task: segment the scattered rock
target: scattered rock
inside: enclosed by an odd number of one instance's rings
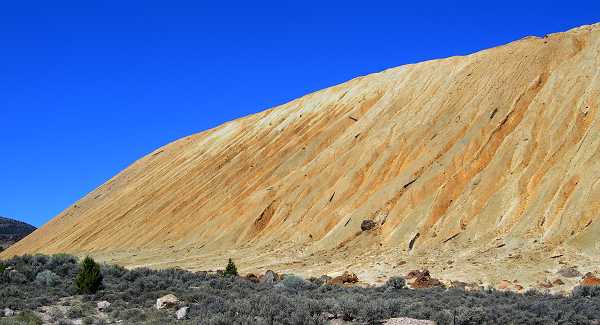
[[[328,284],[333,285],[353,284],[358,282],[359,280],[356,274],[346,271],[341,275],[339,276],[334,278],[327,282]]]
[[[509,289],[512,285],[513,284],[509,281],[507,280],[503,280],[498,284],[497,289],[501,290],[505,290]]]
[[[176,296],[172,294],[168,294],[168,295],[162,297],[156,300],[156,308],[159,310],[168,308],[172,308],[178,305],[180,301],[179,300]]]
[[[580,277],[582,274],[574,267],[562,267],[557,273],[564,277],[569,278]]]
[[[13,317],[15,315],[15,311],[13,311],[13,310],[9,308],[5,308],[3,311],[3,315],[6,317]]]
[[[263,283],[269,284],[273,284],[282,280],[282,279],[281,275],[280,275],[275,272],[271,270],[267,270],[264,275],[260,278],[260,282]]]
[[[322,275],[319,279],[322,283],[329,283],[327,282],[331,281],[332,278],[326,275]]]
[[[383,325],[433,325],[437,324],[433,321],[427,320],[421,320],[409,318],[401,317],[403,318],[394,318],[383,321]]]
[[[252,273],[251,273],[247,275],[246,276],[245,278],[251,282],[255,283],[259,283],[260,281],[259,277]]]
[[[582,279],[581,284],[583,286],[600,286],[600,279],[590,274],[586,274],[586,276]]]
[[[547,281],[541,282],[538,283],[538,287],[548,289],[553,288],[553,284],[546,280]]]
[[[429,271],[425,269],[426,270],[415,270],[411,271],[407,274],[405,278],[408,279],[412,279],[420,277],[425,276],[429,277],[430,275]]]
[[[453,288],[465,290],[467,288],[468,284],[466,282],[458,281],[451,281],[450,283],[450,287]]]
[[[524,289],[524,287],[518,284],[515,284],[514,286],[517,291],[523,291]]]
[[[406,277],[408,279],[415,279],[410,284],[412,288],[427,288],[440,287],[444,287],[443,283],[436,278],[432,278],[429,271],[425,269],[426,270],[414,270],[409,272]]]
[[[107,301],[101,301],[97,302],[97,309],[100,311],[106,311],[111,305],[111,303]]]
[[[322,313],[321,313],[320,317],[322,318],[320,319],[327,320],[332,320],[336,318],[337,317],[333,314],[328,312],[324,312]]]
[[[435,278],[429,277],[422,277],[415,279],[411,285],[413,289],[414,287],[415,289],[419,288],[421,289],[425,288],[444,287],[444,285],[442,282]]]
[[[552,284],[556,286],[560,286],[565,284],[561,279],[557,279],[553,281]]]
[[[179,320],[183,320],[187,318],[188,310],[189,312],[189,307],[186,306],[181,308],[176,311],[176,319]]]
[[[372,229],[375,228],[376,224],[373,220],[363,220],[361,224],[361,230],[363,231],[367,231]]]

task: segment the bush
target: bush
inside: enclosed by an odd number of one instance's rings
[[[36,279],[36,283],[47,286],[49,287],[54,286],[60,281],[60,277],[51,271],[49,270],[45,270],[37,274]]]
[[[573,296],[576,297],[585,297],[589,298],[594,297],[600,297],[600,286],[578,286],[573,289]]]
[[[395,290],[400,290],[406,288],[406,282],[404,278],[400,277],[392,277],[387,281],[386,285],[386,289]]]
[[[42,320],[34,313],[30,311],[26,311],[21,313],[14,319],[20,324],[35,325],[39,325],[43,324]]]
[[[157,298],[172,292],[189,308],[189,324],[324,324],[323,313],[330,313],[358,323],[376,323],[387,318],[404,317],[434,320],[440,325],[461,324],[589,324],[591,320],[600,319],[600,289],[589,287],[575,289],[572,296],[553,295],[532,291],[525,295],[493,290],[472,292],[459,289],[427,289],[411,290],[403,289],[403,279],[391,279],[382,287],[373,287],[318,285],[291,275],[284,276],[283,281],[275,285],[256,284],[239,277],[227,277],[201,272],[195,273],[177,269],[155,270],[144,268],[129,270],[110,265],[100,265],[103,289],[93,294],[72,298],[76,293],[75,278],[83,271],[74,258],[66,256],[45,258],[41,256],[20,256],[2,262],[12,270],[0,276],[0,308],[6,307],[21,311],[34,310],[61,302],[69,308],[57,308],[49,313],[55,322],[65,319],[64,310],[69,318],[87,316],[85,323],[103,324],[101,319],[95,319],[96,302],[105,300],[111,302],[106,323],[122,320],[124,324],[170,324],[174,321],[172,312],[158,311],[153,307]],[[41,286],[34,281],[41,272],[50,270],[62,279],[52,287]],[[13,283],[8,278],[8,273],[17,273],[29,280],[24,283]],[[8,321],[15,325],[14,318],[0,318],[0,325]]]
[[[230,257],[228,263],[224,272],[224,276],[238,276],[237,268],[231,258]]]
[[[284,287],[296,290],[299,290],[316,285],[311,282],[306,281],[303,279],[297,276],[293,275],[285,275],[281,283]]]
[[[80,272],[77,276],[75,281],[75,285],[79,293],[84,294],[94,294],[101,288],[102,284],[103,277],[100,271],[100,267],[91,257],[86,257],[82,263]]]
[[[18,271],[14,270],[12,270],[8,272],[8,280],[13,283],[18,284],[26,283],[27,281],[27,277]]]
[[[82,307],[83,306],[77,305],[73,306],[71,306],[68,310],[66,315],[67,317],[72,319],[81,318],[86,315],[85,314],[85,313]]]

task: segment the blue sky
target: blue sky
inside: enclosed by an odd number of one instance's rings
[[[314,91],[363,75],[408,63],[470,53],[530,35],[542,35],[600,21],[600,1],[397,1],[66,1],[6,1],[0,9],[0,214],[40,226],[81,197],[145,154],[178,138],[216,126],[223,122],[277,105]]]

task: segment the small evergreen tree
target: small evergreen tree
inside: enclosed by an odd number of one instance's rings
[[[97,292],[101,288],[102,284],[103,277],[100,270],[100,266],[90,257],[88,256],[82,262],[80,271],[77,276],[75,281],[75,285],[80,294],[92,294]]]
[[[236,266],[232,260],[233,259],[229,258],[228,264],[225,270],[224,275],[225,276],[237,276],[238,274]]]

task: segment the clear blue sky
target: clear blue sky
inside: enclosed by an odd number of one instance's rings
[[[600,21],[600,1],[382,1],[63,1],[4,1],[0,12],[0,214],[40,226],[81,197],[145,154],[178,138],[210,128],[228,120],[263,110],[313,91],[359,76],[408,63],[468,53],[509,42],[528,35],[542,35]]]

